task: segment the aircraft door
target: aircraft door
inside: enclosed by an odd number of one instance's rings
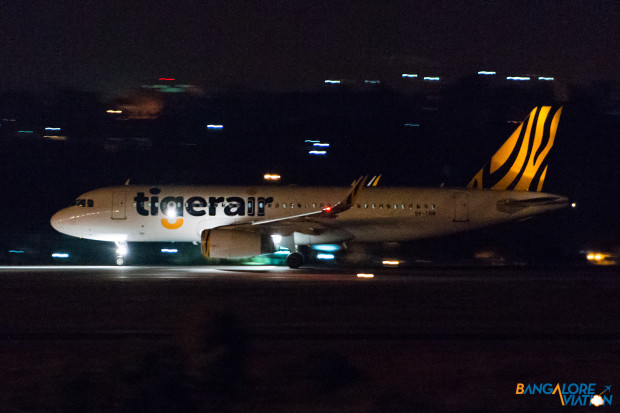
[[[453,211],[454,211],[453,220],[455,222],[469,222],[468,207],[468,196],[467,192],[455,192],[453,195],[454,206]]]
[[[112,216],[110,218],[120,220],[126,219],[126,192],[122,191],[123,192],[114,192],[113,195]]]

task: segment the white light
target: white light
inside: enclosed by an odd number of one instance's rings
[[[220,124],[208,124],[207,127],[207,129],[214,130],[220,130],[224,128],[224,126]]]
[[[427,81],[440,81],[440,77],[424,77],[424,80]]]
[[[45,130],[50,131],[60,131],[61,129],[62,128],[54,127],[46,127]]]
[[[160,252],[165,253],[178,253],[178,249],[167,249],[165,248],[160,250],[162,251]]]
[[[555,79],[552,77],[538,77],[538,80],[547,81],[552,81]]]
[[[478,75],[496,75],[496,72],[494,71],[480,71],[479,70]]]
[[[358,273],[357,276],[359,278],[374,278],[374,274],[370,273]]]
[[[53,253],[52,256],[54,258],[69,258],[69,254],[67,253]]]
[[[321,151],[314,150],[307,152],[312,155],[324,155],[328,152],[324,151]]]
[[[277,174],[265,174],[264,177],[265,180],[271,180],[276,181],[281,179],[281,176]]]
[[[598,407],[604,404],[604,402],[603,398],[599,395],[594,395],[590,401],[591,404]]]
[[[282,237],[281,235],[277,234],[272,234],[271,237],[274,244],[279,245],[281,243]]]
[[[313,146],[316,147],[328,147],[331,145],[328,143],[313,143]]]
[[[397,260],[383,260],[382,263],[384,265],[393,266],[397,266],[401,263]]]
[[[342,82],[339,80],[325,80],[325,83],[328,84],[339,84]]]
[[[576,203],[572,203],[571,206],[572,208],[576,208],[577,206],[577,204]]]
[[[317,259],[326,260],[331,260],[335,258],[336,257],[332,254],[328,254],[320,253],[322,254],[317,254]]]
[[[115,114],[120,114],[124,112],[121,110],[107,110],[106,113]]]
[[[408,74],[406,73],[401,75],[403,76],[401,77],[406,78],[416,78],[419,76],[416,74]]]
[[[168,208],[165,215],[169,217],[170,218],[176,218],[177,214],[176,212],[176,208],[173,207],[173,208],[168,207]]]
[[[510,76],[506,78],[507,80],[524,81],[529,81],[530,79],[530,77],[512,76]]]

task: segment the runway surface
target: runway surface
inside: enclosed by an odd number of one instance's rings
[[[295,270],[273,267],[56,267],[0,267],[0,358],[4,371],[0,380],[0,405],[10,411],[407,411],[548,411],[562,408],[557,395],[515,395],[516,383],[593,383],[620,387],[620,273],[614,268],[448,268],[336,270],[325,268]],[[357,272],[374,273],[374,278],[358,278]]]

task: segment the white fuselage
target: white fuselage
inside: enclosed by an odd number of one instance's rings
[[[104,241],[131,242],[177,241],[199,242],[203,230],[233,225],[248,224],[260,225],[267,220],[262,229],[269,234],[289,235],[296,233],[295,244],[309,244],[346,241],[375,242],[411,240],[449,234],[520,219],[568,206],[566,197],[537,192],[431,188],[405,188],[367,187],[360,191],[351,208],[333,217],[314,216],[311,220],[321,227],[316,232],[298,231],[296,225],[287,225],[286,218],[319,211],[328,206],[333,206],[342,200],[349,188],[341,187],[251,186],[245,187],[205,186],[120,186],[93,190],[80,196],[75,205],[59,211],[51,219],[52,226],[60,232],[77,237]]]

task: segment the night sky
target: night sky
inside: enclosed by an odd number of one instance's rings
[[[36,89],[62,86],[111,93],[164,76],[174,77],[183,82],[204,85],[207,91],[229,86],[276,90],[304,89],[332,77],[352,79],[378,78],[415,70],[425,74],[456,76],[483,69],[494,70],[504,74],[542,74],[572,82],[587,83],[598,80],[620,80],[620,27],[620,3],[613,1],[372,1],[339,3],[331,1],[180,1],[118,2],[80,0],[6,2],[0,9],[0,37],[2,41],[0,60],[0,88]]]

